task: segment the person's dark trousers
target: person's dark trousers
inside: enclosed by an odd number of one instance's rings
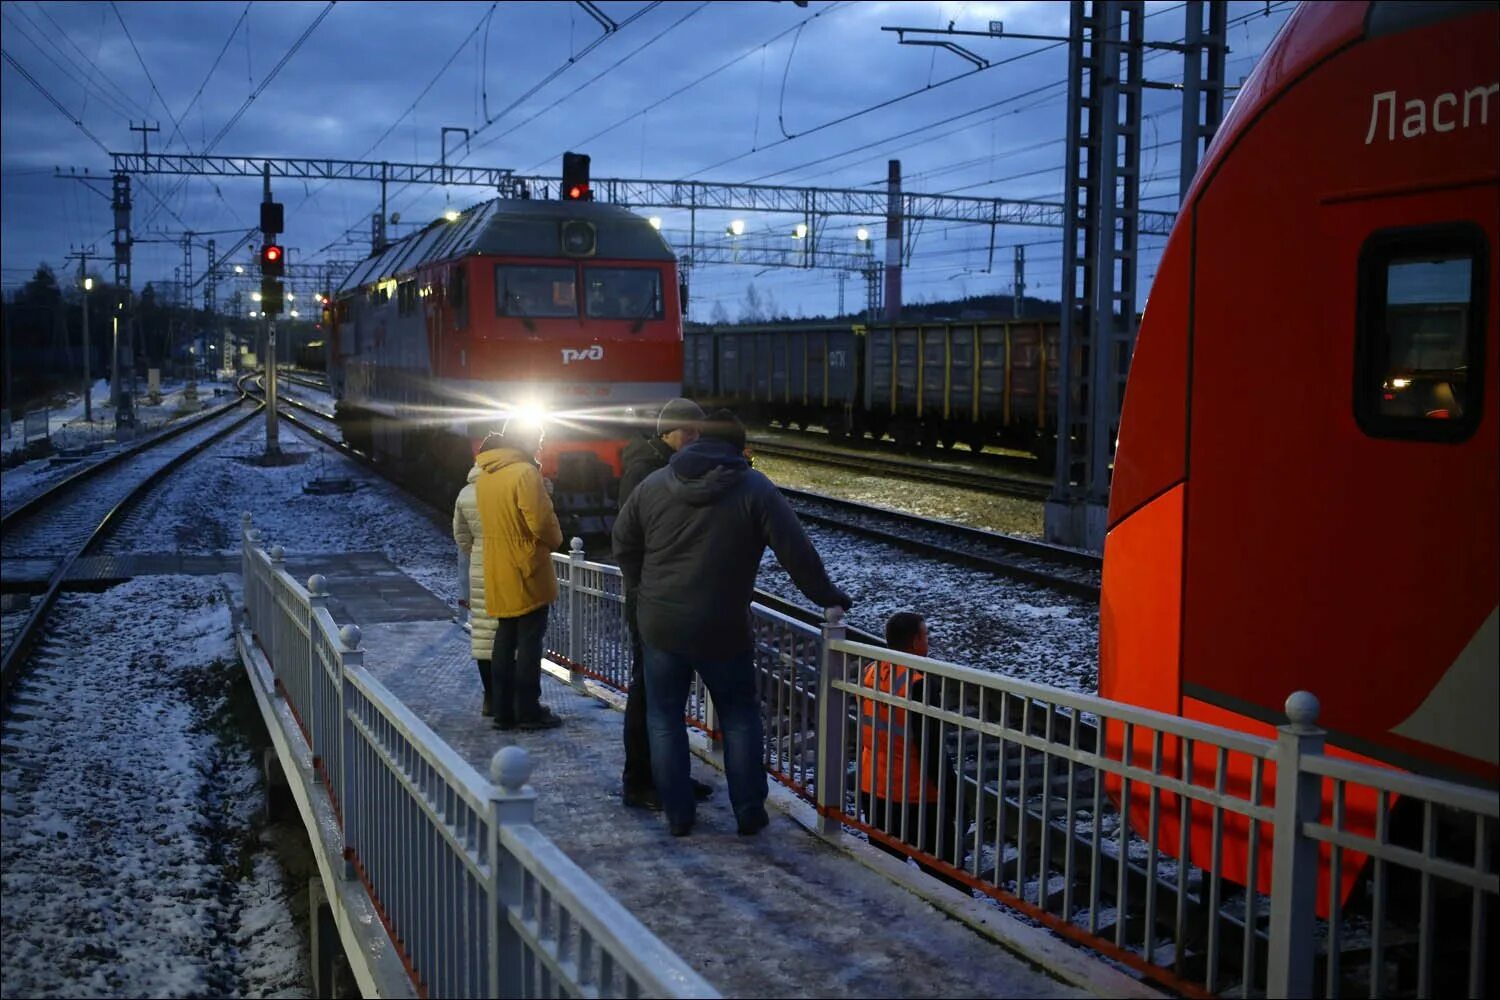
[[[763,811],[769,788],[762,762],[764,753],[762,724],[754,687],[752,655],[749,650],[723,660],[701,660],[657,649],[644,644],[647,712],[652,772],[667,820],[673,824],[691,823],[696,811],[690,773],[688,744],[684,717],[694,671],[702,678],[713,701],[723,738],[726,775],[730,798],[737,820],[747,822]]]
[[[934,855],[951,864],[962,868],[961,859],[956,859],[956,801],[952,794],[947,795],[941,809],[938,802],[890,803],[882,797],[860,792],[860,804],[870,826],[887,833],[896,840],[915,846],[929,855]],[[919,861],[919,867],[925,872],[966,894],[971,892],[967,885],[926,863]],[[903,860],[910,855],[873,836],[869,840],[874,847]]]
[[[632,667],[624,718],[623,739],[625,753],[622,783],[627,792],[644,792],[653,788],[652,759],[647,720],[647,700],[645,674],[645,654],[642,640],[632,618],[630,625],[632,656]]]
[[[483,690],[483,705],[490,706],[493,713],[494,703],[492,696],[493,690],[493,673],[491,661],[487,659],[480,659],[476,662]]]
[[[496,720],[502,723],[520,722],[541,714],[541,661],[549,607],[545,605],[521,616],[497,619],[493,658],[493,707]]]

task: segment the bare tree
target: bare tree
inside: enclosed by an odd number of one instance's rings
[[[710,323],[714,325],[726,325],[730,323],[731,319],[725,306],[721,300],[716,300],[710,314]]]

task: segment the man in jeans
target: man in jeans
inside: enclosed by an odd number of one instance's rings
[[[549,607],[559,593],[550,555],[562,542],[562,531],[535,459],[544,438],[541,426],[512,416],[496,441],[475,458],[479,473],[473,482],[483,533],[484,593],[486,610],[497,620],[492,658],[492,706],[496,728],[546,729],[561,725],[561,718],[541,704],[541,657]]]
[[[625,607],[632,648],[632,670],[623,728],[625,757],[622,778],[624,804],[629,807],[658,810],[662,808],[652,774],[647,718],[644,650],[636,618],[636,588],[626,585]],[[672,455],[697,440],[704,413],[696,403],[687,398],[677,398],[666,403],[658,414],[654,436],[633,441],[622,451],[623,470],[619,487],[619,506],[623,506],[638,485],[652,473],[666,466]],[[712,794],[712,786],[693,780],[695,798],[702,800]]]
[[[755,687],[749,607],[761,558],[768,543],[799,589],[819,606],[849,608],[851,599],[830,581],[819,557],[784,497],[764,475],[751,469],[744,456],[745,428],[727,411],[719,411],[703,427],[700,439],[672,455],[668,467],[651,474],[631,495],[617,517],[613,533],[614,551],[628,587],[637,588],[637,620],[644,643],[648,722],[653,776],[673,836],[686,836],[694,826],[695,810],[683,716],[694,671],[705,681],[720,720],[729,793],[740,835],[756,835],[769,821],[764,804],[769,790],[762,765],[763,731]]]

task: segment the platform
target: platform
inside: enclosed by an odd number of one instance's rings
[[[449,609],[412,580],[387,568],[370,590],[403,619],[380,621],[374,604],[349,596],[350,605],[362,614],[364,665],[460,755],[483,772],[498,749],[512,743],[526,748],[535,763],[536,825],[677,954],[728,996],[1074,996],[1083,994],[990,940],[775,810],[770,828],[754,839],[737,836],[722,774],[695,758],[694,774],[717,788],[712,799],[700,805],[695,833],[687,839],[671,838],[659,814],[624,808],[620,798],[622,714],[607,702],[544,674],[543,700],[567,722],[558,731],[500,733],[479,712],[482,689],[465,630],[449,617]],[[357,591],[329,572],[334,600]],[[433,613],[424,619],[412,613],[425,603]]]

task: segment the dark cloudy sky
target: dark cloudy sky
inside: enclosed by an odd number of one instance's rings
[[[992,65],[981,71],[951,52],[899,45],[881,26],[984,28],[999,19],[1010,33],[1065,33],[1067,3],[769,2],[599,0],[597,7],[623,27],[609,35],[576,3],[365,3],[361,2],[41,3],[3,3],[3,87],[0,91],[0,230],[5,287],[19,285],[43,261],[61,269],[71,248],[89,244],[110,253],[108,186],[53,179],[57,166],[108,175],[108,150],[139,149],[130,121],[160,123],[151,150],[373,159],[437,162],[441,126],[462,126],[476,133],[466,154],[450,138],[451,160],[556,175],[566,149],[590,153],[595,177],[681,178],[848,187],[883,185],[887,158],[901,158],[908,190],[1061,201],[1066,58],[1063,47],[1018,39],[956,38]],[[258,220],[259,180],[137,178],[134,221],[138,243],[133,284],[172,281],[183,229],[214,235],[221,254]],[[906,300],[1009,291],[1014,244],[1027,244],[1029,291],[1056,298],[1061,264],[1057,231],[1002,227],[989,274],[989,230],[930,222],[917,233]],[[286,242],[301,261],[364,256],[379,189],[370,183],[290,184],[275,189],[287,208]],[[750,281],[792,315],[834,311],[838,302],[835,272],[703,267],[694,274],[693,314],[705,318],[717,300],[737,316]],[[1178,97],[1153,89],[1144,98],[1143,207],[1173,209],[1177,187]],[[1290,3],[1231,2],[1227,77],[1234,84],[1248,74],[1292,8]],[[420,223],[485,197],[479,188],[410,188],[390,199],[404,223]],[[1147,3],[1149,39],[1171,41],[1183,36],[1182,3]],[[744,241],[789,241],[794,218],[747,215]],[[882,219],[834,221],[823,246],[851,250],[859,224],[882,235]],[[1181,57],[1158,51],[1147,58],[1150,79],[1180,80]],[[1141,278],[1148,283],[1163,238],[1147,237]],[[699,213],[700,228],[721,233],[732,217]],[[686,213],[661,212],[668,232],[686,227]],[[864,294],[856,277],[845,286],[851,308]],[[863,114],[857,113],[913,91],[918,94]]]

